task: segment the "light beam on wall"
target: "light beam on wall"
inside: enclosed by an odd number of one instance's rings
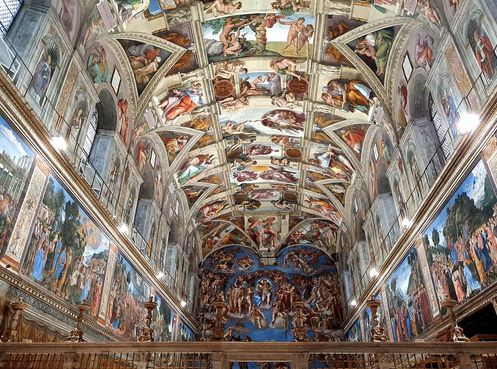
[[[480,122],[480,118],[478,115],[469,113],[463,113],[460,120],[459,121],[457,129],[460,134],[464,134],[473,132],[478,126]]]

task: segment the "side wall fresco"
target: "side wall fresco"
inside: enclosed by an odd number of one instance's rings
[[[494,136],[472,169],[443,206],[434,221],[425,228],[418,241],[382,287],[381,301],[389,313],[382,326],[391,333],[391,341],[408,341],[429,330],[433,324],[434,316],[443,313],[440,303],[447,296],[461,304],[469,303],[482,293],[494,287],[497,280],[497,221],[496,217],[497,201],[494,178],[497,173],[494,163],[494,159],[497,153],[497,140]],[[355,324],[348,331],[349,340],[357,338]],[[426,274],[425,267],[428,273],[429,279],[425,278]],[[430,289],[434,292],[432,297]]]
[[[86,300],[91,307],[88,314],[111,332],[127,340],[136,340],[145,324],[146,310],[143,305],[152,295],[159,304],[153,316],[152,323],[156,341],[169,341],[173,339],[173,312],[164,300],[121,254],[117,248],[85,213],[53,175],[41,159],[36,158],[11,127],[0,116],[0,142],[3,150],[0,156],[1,171],[0,232],[2,244],[3,263],[11,263],[11,270],[19,272],[20,276],[37,285],[42,292],[55,300],[60,299],[72,306]],[[11,297],[17,295],[8,284],[0,289]],[[63,321],[57,314],[63,314],[52,309],[47,313]],[[73,327],[69,324],[58,328]],[[185,333],[184,337],[191,337],[190,333]]]

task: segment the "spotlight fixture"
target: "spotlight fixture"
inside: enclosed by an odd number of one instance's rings
[[[184,307],[188,304],[187,303],[186,301],[182,299],[180,302],[181,306]]]
[[[411,220],[408,218],[404,218],[402,222],[402,226],[405,228],[408,228],[412,226],[413,224],[412,220]]]
[[[370,271],[370,277],[372,278],[376,278],[374,277],[378,276],[379,273],[378,272],[375,268],[372,268]]]
[[[350,305],[354,307],[357,306],[357,301],[356,300],[352,300],[350,304],[352,304]]]
[[[161,272],[159,272],[156,277],[159,279],[164,277],[164,274]]]
[[[463,113],[457,125],[457,129],[460,134],[464,134],[473,132],[478,126],[480,123],[480,117],[476,114],[467,113]]]
[[[51,144],[58,150],[65,150],[67,147],[67,143],[65,139],[61,137],[57,136],[55,136],[51,138]]]
[[[123,223],[123,224],[120,225],[118,229],[121,233],[127,233],[129,229],[127,225]]]

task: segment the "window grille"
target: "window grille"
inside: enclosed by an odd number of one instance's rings
[[[0,0],[0,37],[3,38],[5,37],[22,5],[25,0]]]

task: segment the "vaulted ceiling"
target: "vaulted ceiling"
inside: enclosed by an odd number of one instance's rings
[[[402,93],[397,92],[398,78],[405,42],[415,29],[423,27],[437,34],[438,26],[419,16],[425,3],[420,0],[411,15],[394,0],[355,1],[339,0],[280,0],[276,2],[247,0],[206,1],[184,4],[185,0],[112,1],[107,4],[116,24],[111,32],[107,31],[109,19],[103,21],[97,8],[88,7],[79,48],[84,50],[85,58],[101,55],[100,47],[104,48],[108,59],[115,58],[120,68],[122,99],[128,102],[129,132],[121,132],[141,171],[146,169],[142,161],[150,162],[150,147],[158,159],[159,174],[154,175],[158,205],[165,206],[174,187],[181,187],[181,210],[196,229],[205,256],[217,248],[233,244],[243,244],[266,253],[299,243],[314,244],[331,254],[336,253],[340,238],[355,239],[354,230],[376,195],[390,190],[380,179],[386,172],[403,127],[392,110]]]

